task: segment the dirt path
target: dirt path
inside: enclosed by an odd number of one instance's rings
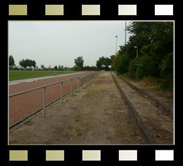
[[[112,78],[110,72],[105,72],[97,77],[90,83],[86,85],[81,88],[71,96],[65,99],[63,105],[59,102],[46,110],[46,118],[44,118],[42,113],[35,118],[25,124],[18,129],[14,131],[9,134],[9,143],[12,144],[105,144],[145,144],[142,135],[139,130],[135,123],[135,121],[128,108]]]
[[[117,81],[130,101],[133,105],[133,106],[136,110],[138,114],[141,118],[145,125],[156,142],[158,144],[173,144],[173,120],[164,113],[145,98],[140,95],[139,94],[139,93],[128,85],[118,77],[114,74]]]

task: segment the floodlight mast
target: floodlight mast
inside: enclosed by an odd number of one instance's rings
[[[114,36],[116,37],[116,54],[117,52],[117,42],[118,36]]]

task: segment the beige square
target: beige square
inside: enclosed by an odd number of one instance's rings
[[[137,161],[137,150],[119,150],[119,161]]]
[[[45,15],[64,15],[64,5],[45,5]]]
[[[118,15],[137,15],[137,5],[118,5]]]
[[[9,15],[27,15],[27,5],[9,5]]]
[[[64,150],[46,150],[46,161],[64,161]]]
[[[26,150],[10,150],[9,153],[9,161],[28,161],[28,151]]]
[[[101,151],[99,150],[83,150],[82,153],[82,160],[85,161],[100,161],[101,159]]]
[[[100,5],[82,5],[82,15],[100,15]]]

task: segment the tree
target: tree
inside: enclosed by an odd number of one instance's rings
[[[106,57],[102,56],[101,58],[100,56],[98,61],[97,59],[96,65],[98,69],[102,69],[109,70],[110,68],[109,67],[112,63],[112,62],[111,58]]]
[[[54,69],[57,70],[57,66],[54,66]]]
[[[35,69],[36,65],[36,62],[33,60],[29,60],[29,66],[32,67],[32,65]]]
[[[102,65],[100,58],[98,61],[97,59],[96,65],[98,69],[101,69]]]
[[[19,61],[19,65],[25,68],[27,68],[27,62],[23,59]]]
[[[42,63],[41,65],[41,68],[44,69],[45,69],[45,67]]]
[[[14,59],[12,55],[10,55],[9,58],[9,65],[11,66],[15,65],[15,63]]]
[[[105,67],[109,67],[107,66],[111,65],[111,59],[107,57],[106,57],[104,61],[104,62]]]
[[[61,67],[59,64],[58,69],[62,71],[63,69],[64,71],[63,64]]]
[[[30,67],[31,69],[32,65],[35,69],[36,65],[36,62],[33,60],[27,59],[25,60],[23,59],[19,62],[20,66],[21,66],[25,68]]]
[[[132,78],[139,80],[141,80],[145,77],[155,77],[162,80],[158,81],[163,89],[172,90],[173,88],[173,22],[132,22],[127,28],[129,33],[133,34],[129,37],[128,43],[124,46],[120,46],[120,49],[112,61],[112,68],[119,74],[126,74]],[[134,46],[138,46],[138,51],[140,57],[136,58],[136,49],[134,49]]]
[[[74,60],[76,67],[77,68],[82,69],[83,67],[83,65],[84,61],[82,56],[81,56],[79,57],[78,57],[75,59]]]

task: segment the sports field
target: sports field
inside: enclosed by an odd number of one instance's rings
[[[72,73],[75,73],[73,72],[56,71],[25,71],[21,70],[21,71],[14,70],[10,70],[9,73],[9,81],[18,80],[32,78],[40,77],[49,76],[53,76],[55,72],[56,74],[57,72],[57,75]]]

